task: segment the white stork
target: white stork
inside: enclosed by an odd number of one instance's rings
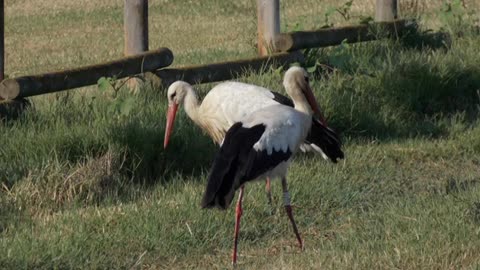
[[[203,208],[210,208],[217,207],[225,210],[231,203],[236,189],[241,188],[236,208],[236,219],[234,239],[234,247],[232,261],[235,265],[237,258],[237,248],[240,218],[242,214],[242,202],[245,183],[265,176],[272,178],[280,177],[282,181],[284,205],[300,247],[303,248],[303,243],[293,217],[286,177],[287,169],[291,159],[307,136],[311,125],[313,113],[320,114],[317,103],[308,83],[307,73],[301,68],[291,68],[286,73],[284,79],[284,85],[294,104],[294,108],[278,104],[265,107],[251,113],[236,123],[227,131],[225,138],[215,159],[209,175],[208,182],[201,204]]]
[[[182,81],[177,81],[170,86],[167,92],[168,103],[167,122],[165,132],[164,147],[167,147],[173,128],[176,114],[179,104],[183,104],[187,115],[211,137],[217,144],[221,144],[225,136],[226,131],[236,122],[252,112],[268,106],[281,104],[293,107],[294,103],[289,98],[265,88],[255,85],[238,82],[226,82],[219,84],[210,90],[200,105],[196,93],[191,85]],[[341,143],[337,134],[332,129],[328,128],[325,119],[319,112],[315,117],[312,117],[312,124],[307,137],[301,147],[303,151],[313,150],[318,153],[336,163],[338,159],[342,159],[344,155],[341,149]],[[267,182],[266,189],[269,202],[271,202],[270,180],[267,177]],[[292,88],[299,87],[295,81],[290,84],[284,85],[287,91],[291,91]],[[304,73],[303,69],[297,67],[293,67],[288,70]],[[304,86],[310,88],[308,80]]]

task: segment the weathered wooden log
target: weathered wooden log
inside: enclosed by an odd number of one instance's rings
[[[375,21],[378,22],[390,22],[396,20],[398,17],[398,1],[396,0],[376,0],[375,15]]]
[[[303,31],[279,34],[275,39],[275,49],[282,51],[293,51],[301,49],[332,46],[341,44],[345,39],[347,43],[352,43],[364,41],[375,40],[376,36],[372,30],[376,28],[381,27],[390,32],[399,34],[407,28],[414,21],[398,20],[397,21],[368,24],[333,28],[328,28],[312,31]]]
[[[187,66],[179,68],[168,68],[159,70],[154,73],[160,78],[160,84],[165,87],[178,80],[182,80],[192,84],[198,84],[228,80],[239,77],[246,71],[259,71],[268,66],[286,66],[295,62],[304,63],[304,57],[302,53],[298,52],[293,52],[291,53],[285,53],[273,54],[269,56],[249,59],[216,63],[212,64],[202,65]]]
[[[112,77],[121,78],[149,71],[153,71],[163,67],[169,66],[173,61],[173,53],[167,48],[161,48],[159,49],[101,64],[88,66],[67,70],[56,72],[30,76],[26,76],[5,80],[0,83],[0,97],[4,99],[13,99],[22,97],[26,97],[55,92],[89,85],[96,84],[99,78],[104,77]]]

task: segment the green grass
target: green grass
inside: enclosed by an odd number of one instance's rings
[[[263,182],[251,183],[246,189],[239,249],[240,269],[342,269],[349,268],[372,269],[475,269],[480,267],[480,125],[478,121],[480,80],[480,34],[468,27],[473,21],[466,21],[466,25],[451,24],[443,25],[452,35],[451,45],[446,47],[422,32],[401,40],[386,40],[328,48],[311,52],[309,63],[318,62],[336,67],[334,71],[319,66],[312,74],[312,85],[331,126],[340,132],[345,142],[346,159],[338,164],[331,164],[314,155],[300,154],[295,158],[288,175],[297,224],[306,244],[306,251],[300,252],[281,203],[281,187],[274,181],[274,209],[267,205]],[[182,112],[177,118],[169,149],[162,149],[166,104],[163,90],[146,87],[136,96],[123,89],[115,99],[111,90],[102,93],[95,86],[84,89],[32,98],[33,106],[18,120],[0,122],[0,268],[13,269],[103,269],[107,268],[194,269],[229,268],[234,224],[234,208],[224,212],[201,210],[199,204],[216,147]],[[7,31],[8,73],[15,75],[103,61],[121,53],[121,21],[117,3],[106,1],[98,7],[88,1],[81,12],[75,4],[61,1],[49,13],[40,8],[45,1],[20,1],[7,7]],[[254,2],[227,3],[212,0],[203,5],[194,2],[191,7],[168,1],[153,4],[151,23],[152,37],[165,35],[165,45],[174,49],[177,64],[205,63],[255,55],[255,22],[250,9]],[[291,28],[295,20],[307,29],[323,21],[311,14],[324,11],[324,5],[311,6],[312,1],[304,0],[295,8],[287,0],[282,3],[282,13]],[[261,74],[249,73],[239,79],[281,91],[282,72],[267,70]],[[196,86],[202,96],[215,84]],[[352,15],[367,13],[356,2]],[[131,108],[114,107],[126,100],[133,101]],[[53,47],[47,38],[53,31],[58,39]],[[203,22],[186,26],[182,23],[194,18]],[[223,22],[217,33],[211,30],[219,21]],[[160,39],[152,38],[153,48],[162,43]],[[336,14],[332,19],[333,23],[344,22]],[[85,21],[85,31],[74,28]],[[237,19],[223,20],[235,13]],[[14,51],[13,46],[26,49]],[[219,16],[210,18],[211,11]],[[426,0],[426,8],[433,9]],[[173,15],[165,12],[167,6]],[[170,22],[171,28],[161,22]]]

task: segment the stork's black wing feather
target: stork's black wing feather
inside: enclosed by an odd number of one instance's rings
[[[241,178],[239,180],[238,187],[234,187],[237,188],[246,182],[257,178],[268,171],[274,168],[281,163],[288,160],[292,155],[290,148],[285,152],[281,150],[277,151],[273,149],[270,154],[265,150],[257,151],[252,149],[250,152],[249,157],[243,165],[240,174]]]
[[[315,145],[320,148],[325,155],[333,162],[336,163],[338,159],[344,159],[344,154],[341,148],[342,144],[340,139],[338,135],[332,130],[324,126],[321,122],[314,118],[312,120],[312,125],[308,135],[306,139],[305,138],[305,143]]]
[[[221,209],[226,209],[230,204],[233,198],[234,191],[246,182],[257,178],[263,174],[274,168],[282,162],[287,160],[291,157],[292,153],[289,148],[286,152],[273,150],[269,153],[265,150],[256,150],[252,147],[261,137],[265,131],[266,127],[262,124],[257,125],[250,128],[244,128],[241,123],[235,123],[227,132],[224,141],[217,154],[208,179],[207,187],[202,200],[201,207],[206,208],[217,207]]]
[[[240,167],[248,158],[249,151],[260,138],[264,132],[266,127],[262,124],[254,126],[250,128],[244,128],[241,123],[235,123],[227,132],[222,145],[214,160],[208,179],[207,187],[202,200],[201,206],[204,208],[218,207],[224,209],[226,209],[230,203],[233,196],[235,179]]]
[[[279,103],[286,106],[293,107],[294,107],[294,105],[293,101],[289,98],[283,95],[273,91],[270,91],[274,96],[273,100],[278,102]]]

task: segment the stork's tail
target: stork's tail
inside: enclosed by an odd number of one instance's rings
[[[306,138],[304,143],[308,145],[316,151],[322,154],[324,158],[329,159],[336,164],[337,159],[344,159],[344,154],[341,148],[342,144],[340,139],[338,135],[331,129],[325,126],[317,119],[313,118],[312,121],[312,125],[309,133]]]

